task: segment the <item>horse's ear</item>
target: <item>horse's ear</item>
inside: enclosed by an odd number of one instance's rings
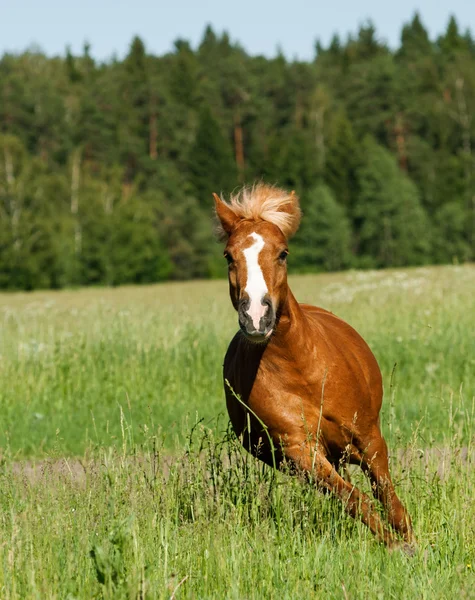
[[[241,218],[224,202],[221,199],[216,193],[212,193],[215,201],[215,206],[216,214],[218,218],[219,222],[218,234],[222,237],[229,237],[232,231],[237,223]]]

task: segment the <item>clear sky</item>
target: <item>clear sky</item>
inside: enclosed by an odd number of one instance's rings
[[[174,40],[180,37],[189,40],[195,48],[201,38],[206,24],[210,22],[217,33],[225,30],[251,54],[275,55],[277,47],[281,47],[287,57],[305,59],[313,58],[315,41],[318,37],[326,45],[335,31],[344,37],[350,32],[356,33],[359,24],[370,18],[375,24],[379,37],[384,39],[393,47],[398,46],[401,27],[418,10],[432,39],[445,30],[450,14],[454,14],[462,31],[468,28],[475,34],[475,0],[398,0],[390,2],[382,0],[197,0],[48,0],[0,0],[0,54],[6,51],[19,52],[35,44],[49,55],[63,54],[67,45],[71,46],[73,53],[80,53],[86,39],[91,45],[92,56],[105,61],[115,53],[119,58],[125,54],[133,36],[137,34],[143,39],[149,52],[161,55],[172,49]]]

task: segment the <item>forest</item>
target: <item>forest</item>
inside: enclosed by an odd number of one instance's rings
[[[197,48],[178,38],[172,52],[160,57],[150,54],[139,36],[133,39],[124,60],[96,61],[88,43],[77,57],[65,48],[64,56],[48,57],[34,48],[19,54],[4,54],[0,60],[0,288],[18,290],[135,283],[225,276],[226,270],[221,248],[214,238],[212,191],[228,194],[244,183],[262,180],[296,190],[304,213],[301,229],[291,244],[290,267],[294,272],[332,271],[350,268],[377,268],[473,261],[475,239],[475,38],[451,18],[444,33],[432,40],[417,13],[402,29],[399,47],[391,50],[368,21],[344,41],[335,35],[326,48],[317,40],[312,61],[291,61],[278,51],[274,58],[250,55],[228,35],[207,27]]]

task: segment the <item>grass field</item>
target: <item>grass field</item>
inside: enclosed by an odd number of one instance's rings
[[[420,547],[415,557],[387,553],[361,525],[346,517],[340,505],[295,478],[275,474],[242,453],[228,434],[221,378],[222,357],[238,323],[223,281],[24,294],[0,294],[0,598],[447,598],[475,598],[475,477],[473,461],[475,425],[475,269],[472,265],[404,270],[293,277],[290,285],[299,300],[321,305],[349,321],[367,339],[382,367],[385,388],[382,428],[393,454],[392,469],[398,490],[413,516]],[[402,457],[402,449],[409,449],[412,458]],[[430,448],[444,448],[443,461],[439,453]]]

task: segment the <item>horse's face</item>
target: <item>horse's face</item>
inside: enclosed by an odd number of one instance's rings
[[[238,314],[240,328],[246,337],[254,342],[265,342],[270,338],[276,323],[276,317],[279,313],[279,309],[286,298],[287,290],[287,272],[286,259],[288,252],[286,238],[277,226],[267,222],[255,222],[243,220],[236,225],[229,236],[224,253],[229,265],[228,274],[231,300]]]

